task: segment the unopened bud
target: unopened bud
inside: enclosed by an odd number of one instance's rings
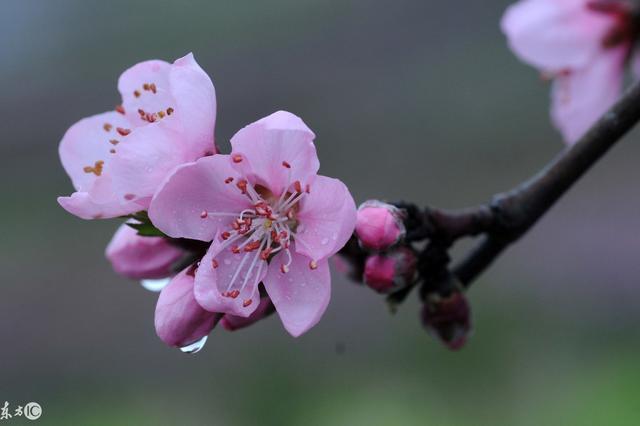
[[[410,248],[402,247],[390,253],[374,255],[368,257],[365,263],[364,274],[364,282],[371,288],[380,293],[388,293],[396,289],[406,286],[413,280],[416,269],[416,257],[414,253]]]
[[[464,346],[471,332],[471,321],[470,306],[466,298],[463,293],[457,291],[446,297],[435,295],[430,295],[424,305],[422,311],[422,320],[423,324],[429,333],[437,338],[451,350],[458,350]]]
[[[355,231],[361,245],[365,248],[373,250],[384,250],[389,248],[402,239],[405,234],[405,229],[402,218],[401,210],[390,204],[375,200],[370,200],[360,205],[357,214],[357,218],[355,227]]]

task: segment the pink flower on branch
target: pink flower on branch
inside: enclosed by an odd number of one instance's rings
[[[625,64],[633,56],[635,75],[640,71],[635,50],[637,31],[631,8],[626,2],[614,0],[521,0],[507,10],[502,20],[502,29],[507,36],[510,47],[521,60],[539,69],[544,77],[553,79],[551,113],[553,122],[561,132],[566,142],[571,144],[578,140],[599,117],[610,108],[620,95],[623,83]]]
[[[216,114],[215,90],[210,79],[190,54],[170,64],[159,60],[142,62],[125,71],[117,83],[123,102],[113,110],[86,118],[73,125],[65,134],[60,144],[59,151],[62,163],[76,190],[71,196],[58,198],[59,203],[69,212],[84,219],[110,218],[130,214],[148,208],[151,197],[160,183],[176,166],[216,152],[213,136]]]
[[[181,166],[164,181],[151,203],[149,215],[154,224],[170,237],[212,241],[195,274],[194,295],[198,302],[205,310],[247,318],[258,308],[260,300],[258,285],[262,282],[287,331],[294,336],[299,336],[316,324],[324,312],[330,299],[330,279],[328,258],[342,248],[353,232],[356,218],[355,203],[346,186],[338,180],[318,175],[319,163],[313,141],[315,135],[298,116],[281,110],[242,129],[231,139],[232,153],[201,158],[194,163]]]

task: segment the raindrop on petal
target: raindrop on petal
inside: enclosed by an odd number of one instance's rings
[[[197,341],[189,345],[180,348],[181,352],[190,354],[194,354],[200,351],[205,345],[208,338],[208,336],[204,336],[204,337]]]
[[[163,278],[161,279],[144,279],[140,281],[141,286],[147,290],[153,292],[159,292],[170,282],[171,278]]]

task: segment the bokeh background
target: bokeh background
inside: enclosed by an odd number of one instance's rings
[[[226,150],[235,130],[280,108],[297,113],[316,131],[322,173],[345,180],[359,202],[371,197],[407,200],[449,208],[478,204],[532,174],[563,147],[548,118],[548,88],[532,69],[518,62],[508,49],[498,25],[507,0],[449,2],[417,0],[273,0],[267,1],[1,0],[0,5],[0,194],[0,404],[38,401],[45,411],[40,424],[63,425],[515,425],[636,425],[640,423],[639,308],[640,261],[639,134],[631,134],[592,170],[521,242],[507,252],[471,289],[476,333],[464,351],[452,354],[426,335],[418,321],[419,302],[413,297],[392,317],[380,297],[334,274],[332,302],[322,322],[299,340],[288,336],[275,316],[237,334],[215,329],[204,351],[190,356],[164,346],[154,334],[153,317],[156,295],[114,274],[102,254],[117,221],[84,222],[69,215],[56,204],[56,197],[73,189],[58,160],[57,145],[65,130],[79,118],[112,108],[119,101],[115,83],[121,71],[139,61],[152,58],[172,60],[191,51],[214,80],[218,96],[217,142]],[[26,419],[13,419],[6,424],[25,424]]]

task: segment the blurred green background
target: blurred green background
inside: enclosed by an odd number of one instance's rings
[[[278,425],[640,425],[639,352],[640,201],[638,195],[638,132],[629,136],[575,187],[523,240],[504,255],[471,290],[476,332],[464,351],[452,354],[426,335],[418,321],[419,303],[413,298],[392,317],[380,297],[334,274],[332,302],[322,322],[299,340],[289,337],[275,316],[239,333],[215,329],[204,351],[190,356],[164,346],[154,334],[153,317],[156,295],[114,275],[102,252],[117,224],[113,221],[82,222],[63,211],[54,200],[73,189],[58,160],[57,145],[65,130],[80,118],[112,108],[119,100],[115,84],[120,72],[138,61],[153,58],[172,60],[191,51],[213,79],[218,93],[217,141],[225,151],[235,130],[280,108],[299,114],[316,133],[322,173],[345,180],[359,203],[371,197],[407,200],[449,208],[476,204],[528,177],[563,147],[548,118],[548,88],[532,69],[518,62],[508,49],[497,25],[508,1],[351,0],[190,1],[4,0],[0,1],[0,190],[2,195],[0,259],[0,404],[38,401],[44,409],[41,425]],[[23,424],[26,419],[13,419],[6,424]]]

